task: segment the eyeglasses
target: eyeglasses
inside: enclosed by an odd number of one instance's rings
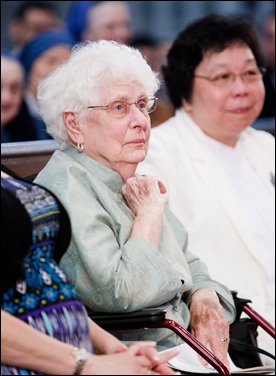
[[[253,69],[255,68],[247,70],[240,74],[237,74],[229,72],[216,75],[212,77],[208,76],[198,75],[194,75],[194,77],[201,78],[205,79],[211,82],[215,85],[219,87],[228,87],[232,85],[236,78],[237,77],[241,77],[242,81],[247,84],[253,83],[259,81],[263,76],[266,71],[266,69],[262,67],[257,67],[259,68]]]
[[[136,108],[140,110],[143,113],[148,114],[152,112],[156,109],[157,105],[158,98],[156,97],[145,96],[140,98],[136,101],[130,103],[122,100],[113,101],[107,105],[100,106],[90,106],[87,108],[98,109],[103,109],[108,111],[109,115],[115,118],[122,118],[126,116],[129,112],[130,110],[130,106],[135,103]]]

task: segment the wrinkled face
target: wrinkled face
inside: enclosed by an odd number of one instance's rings
[[[1,56],[1,125],[4,125],[11,121],[17,114],[19,112],[22,99],[23,83],[23,71],[21,67],[17,62],[6,58]]]
[[[88,29],[87,33],[84,38],[92,41],[102,39],[108,40],[112,40],[116,41],[120,43],[129,44],[132,36],[131,23],[130,15],[128,9],[124,3],[118,2],[108,1],[99,4],[90,10],[90,13],[88,19]]]
[[[148,148],[148,144],[150,133],[150,120],[149,115],[136,107],[135,104],[130,104],[129,111],[123,118],[115,118],[105,109],[89,109],[88,121],[82,126],[83,136],[83,142],[85,146],[84,153],[90,156],[104,165],[116,171],[120,171],[128,165],[132,165],[136,168],[137,164],[145,159]],[[131,85],[120,85],[110,84],[101,99],[101,103],[91,103],[91,105],[105,105],[118,100],[123,100],[131,103],[146,95],[142,86],[136,82],[132,82]]]
[[[252,72],[259,72],[253,53],[246,45],[233,45],[218,53],[213,52],[205,55],[203,59],[196,69],[194,74],[211,78],[211,80],[200,77],[194,77],[193,91],[191,101],[191,103],[185,103],[184,106],[194,120],[207,135],[226,144],[234,145],[240,133],[247,127],[253,123],[258,116],[262,108],[264,99],[264,87],[261,73],[257,79],[251,80]],[[220,76],[222,80],[230,75],[234,74],[234,78],[229,85],[222,86],[212,79]],[[246,79],[249,75],[250,79]]]
[[[69,58],[71,50],[71,48],[65,45],[57,45],[50,48],[40,55],[34,62],[32,66],[29,74],[27,86],[28,90],[32,92],[36,97],[38,84],[40,80],[45,78],[51,72],[61,63]]]

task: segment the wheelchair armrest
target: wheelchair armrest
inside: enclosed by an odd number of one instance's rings
[[[165,320],[166,316],[166,310],[159,308],[150,308],[128,313],[96,313],[87,308],[88,316],[100,326],[109,331],[111,330],[130,329],[135,329],[144,328],[156,324],[160,324]]]
[[[275,338],[275,327],[274,327],[261,315],[251,307],[248,303],[252,303],[253,302],[249,299],[238,298],[237,293],[235,290],[231,291],[235,304],[237,312],[237,313],[235,321],[236,323],[240,321],[240,317],[242,312],[246,313],[254,322],[265,330],[268,334],[274,338]]]
[[[226,366],[216,357],[191,334],[184,328],[172,320],[166,319],[166,310],[159,308],[151,308],[129,313],[98,313],[92,312],[87,307],[87,311],[90,318],[107,331],[118,330],[136,329],[155,328],[166,328],[171,330],[190,346],[218,371],[221,375],[229,375],[229,372]]]

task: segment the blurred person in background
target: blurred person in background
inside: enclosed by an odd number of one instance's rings
[[[23,98],[24,88],[24,69],[18,60],[8,52],[1,52],[1,142],[8,142],[29,141],[37,139],[36,130],[32,118],[29,113],[25,102]]]
[[[75,43],[82,42],[82,35],[84,31],[87,27],[88,16],[88,12],[90,8],[94,3],[94,1],[72,1],[65,18],[65,29],[68,31]]]
[[[129,44],[132,39],[132,21],[129,9],[127,3],[122,1],[73,1],[71,7],[68,12],[66,24],[69,31],[76,42],[85,41],[85,40],[94,41],[102,39],[118,41],[120,43]]]
[[[266,92],[264,105],[261,113],[259,117],[264,118],[275,117],[275,13],[271,13],[267,15],[262,25],[262,29],[260,35],[261,46],[264,54],[266,71],[264,75],[264,79],[265,89]]]
[[[38,107],[36,98],[37,94],[37,88],[40,80],[44,78],[55,68],[69,57],[73,43],[73,42],[69,34],[64,31],[56,30],[47,30],[38,35],[24,46],[19,56],[19,59],[25,70],[26,79],[25,98],[29,111],[35,123],[37,132],[37,136],[39,140],[47,139],[51,138],[46,132],[45,124],[41,118]]]
[[[63,23],[61,19],[58,14],[56,7],[52,1],[26,1],[24,2],[19,2],[21,4],[13,16],[10,23],[8,27],[8,32],[10,40],[12,44],[12,51],[18,54],[26,43],[33,39],[37,35],[43,31],[52,28],[58,28],[62,27]]]
[[[253,125],[258,129],[263,129],[268,131],[275,136],[275,13],[274,11],[268,14],[267,14],[261,26],[260,35],[260,44],[262,48],[264,54],[266,71],[264,75],[265,94],[265,98],[263,108],[257,120]]]

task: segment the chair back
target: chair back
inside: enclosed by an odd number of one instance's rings
[[[1,163],[20,176],[24,178],[32,175],[36,175],[46,164],[55,150],[59,149],[59,144],[54,140],[43,140],[39,141],[16,142],[8,143],[1,143]]]

